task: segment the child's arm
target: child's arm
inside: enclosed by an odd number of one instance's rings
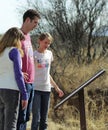
[[[28,98],[26,89],[24,81],[22,72],[21,67],[21,59],[19,51],[17,48],[13,48],[9,53],[9,57],[11,61],[12,59],[13,63],[14,70],[16,82],[21,93],[22,101],[22,107],[24,110],[27,106],[28,102]]]
[[[64,94],[62,90],[60,89],[51,76],[50,74],[50,80],[51,84],[55,89],[56,91],[59,95],[59,97],[62,97]]]

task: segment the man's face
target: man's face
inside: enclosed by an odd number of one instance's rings
[[[29,29],[32,30],[37,27],[39,20],[38,16],[37,18],[36,16],[33,20],[29,20]]]

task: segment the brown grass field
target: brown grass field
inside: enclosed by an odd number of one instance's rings
[[[92,83],[87,87],[84,89],[85,95],[85,100],[86,118],[87,130],[108,130],[108,90],[108,71],[107,73],[108,67],[108,59],[102,59],[98,60],[95,60],[92,64],[86,65],[82,65],[75,68],[74,67],[74,71],[72,70],[74,77],[71,77],[74,79],[74,83],[72,85],[74,86],[75,82],[77,87],[78,86],[79,86],[96,72],[100,70],[101,69],[105,69],[105,74],[101,76]],[[60,109],[57,110],[56,115],[57,115],[56,117],[53,108],[55,106],[51,105],[53,104],[53,95],[51,98],[51,104],[49,112],[48,126],[48,130],[80,130],[80,124],[79,111],[74,105],[66,103],[63,104]],[[28,129],[26,130],[30,130],[31,121],[29,121],[28,124]],[[89,90],[91,93],[92,91],[91,95],[88,95]],[[98,92],[94,90],[99,90],[99,92]],[[66,90],[69,88],[65,88]],[[102,91],[103,93],[100,92]]]

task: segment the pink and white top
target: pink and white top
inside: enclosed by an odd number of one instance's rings
[[[38,51],[34,51],[34,55],[35,67],[35,79],[34,86],[34,90],[45,91],[50,92],[51,90],[50,75],[50,71],[51,63],[53,60],[53,55],[51,51],[50,50],[46,50],[45,53],[39,53]]]

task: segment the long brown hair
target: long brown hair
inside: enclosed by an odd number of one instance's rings
[[[22,56],[23,54],[23,52],[21,48],[21,44],[20,41],[25,39],[24,36],[24,35],[21,31],[21,30],[16,27],[13,27],[9,29],[3,36],[0,41],[0,54],[8,47],[14,47],[18,48],[21,54]]]

